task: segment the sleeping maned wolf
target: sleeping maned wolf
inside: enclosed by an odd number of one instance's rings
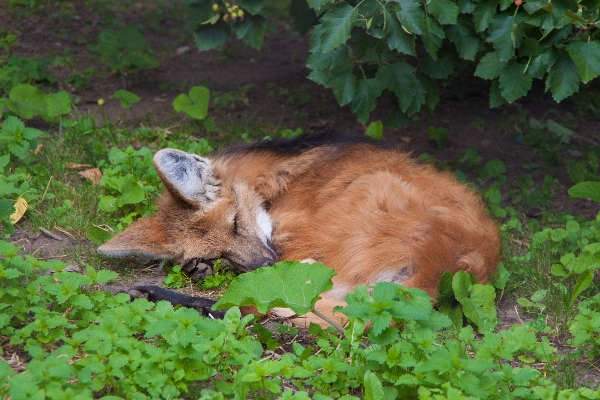
[[[464,270],[474,274],[479,282],[486,282],[496,269],[499,255],[499,237],[497,227],[486,213],[479,197],[447,172],[438,172],[409,158],[408,154],[380,146],[362,137],[326,132],[290,139],[267,141],[244,147],[237,147],[208,158],[173,149],[163,149],[154,155],[154,165],[166,189],[158,203],[158,214],[138,221],[99,248],[99,253],[110,257],[143,256],[179,263],[187,270],[201,276],[212,273],[211,265],[221,257],[238,272],[246,272],[284,260],[312,259],[323,263],[336,271],[333,288],[317,302],[316,309],[331,318],[333,306],[344,305],[345,296],[359,285],[372,285],[383,280],[423,289],[435,297],[438,282],[444,271],[456,272]],[[141,287],[157,299],[173,300],[166,291],[153,287]],[[208,307],[214,302],[198,298],[186,299]],[[306,322],[318,320],[311,314]]]

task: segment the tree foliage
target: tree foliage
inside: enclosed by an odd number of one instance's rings
[[[439,100],[439,86],[457,78],[460,71],[471,65],[476,76],[490,81],[490,107],[513,102],[529,93],[535,78],[544,81],[546,90],[559,102],[577,92],[581,83],[586,84],[600,75],[600,43],[597,39],[600,4],[599,0],[532,0],[524,2],[520,0],[365,0],[361,1],[307,0],[293,0],[291,13],[299,29],[304,30],[311,20],[316,22],[311,34],[308,64],[310,79],[332,90],[340,106],[348,103],[360,122],[365,123],[382,96],[394,96],[399,107],[388,123],[402,123],[409,116],[425,108],[433,110]],[[238,0],[236,6],[244,11],[243,17],[230,18],[231,4],[212,0],[195,0],[189,5],[196,25],[196,39],[200,50],[216,48],[235,34],[248,45],[260,48],[269,16],[266,0]]]

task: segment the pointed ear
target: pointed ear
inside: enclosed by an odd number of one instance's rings
[[[173,250],[167,238],[163,224],[158,217],[148,217],[135,222],[123,231],[112,238],[106,243],[98,248],[98,253],[105,256],[113,258],[122,258],[132,256],[140,256],[151,259],[172,260],[176,259],[177,255]]]
[[[213,170],[213,166],[210,160],[194,154],[190,154],[176,149],[163,149],[156,153],[153,160],[156,169],[167,190],[172,194],[177,197],[200,208],[208,208],[218,197],[220,183]]]

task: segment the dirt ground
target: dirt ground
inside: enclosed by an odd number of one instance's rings
[[[305,66],[308,49],[308,38],[299,36],[282,21],[278,21],[274,30],[269,32],[261,51],[249,49],[236,40],[228,44],[223,52],[211,51],[200,53],[179,19],[166,17],[148,20],[147,9],[138,2],[118,17],[123,23],[133,23],[143,27],[143,34],[156,53],[161,67],[136,73],[127,77],[128,89],[142,98],[131,110],[123,110],[117,100],[109,99],[110,94],[123,87],[121,79],[104,68],[90,52],[89,46],[102,28],[102,15],[87,10],[83,2],[73,2],[71,15],[62,19],[51,17],[51,7],[32,13],[0,13],[0,26],[5,30],[18,33],[19,43],[14,54],[29,57],[58,55],[72,59],[71,66],[53,69],[59,79],[91,66],[97,68],[91,86],[85,89],[70,89],[79,100],[78,112],[100,116],[103,111],[114,121],[127,125],[145,125],[153,127],[173,127],[187,122],[172,110],[171,104],[174,98],[194,85],[205,85],[211,89],[213,101],[209,113],[222,133],[239,126],[256,127],[265,126],[309,130],[332,128],[364,132],[365,127],[358,123],[348,107],[339,107],[332,93],[307,79],[309,71]],[[443,161],[457,161],[468,147],[475,147],[484,162],[498,158],[508,167],[509,185],[516,175],[529,173],[538,184],[548,175],[556,177],[560,183],[554,190],[553,213],[564,212],[594,216],[599,212],[597,204],[587,201],[570,199],[566,191],[572,184],[566,172],[565,164],[569,158],[584,158],[585,146],[595,142],[600,122],[597,116],[580,112],[581,102],[570,99],[557,106],[540,87],[536,86],[529,97],[514,104],[490,109],[487,96],[488,82],[472,79],[442,89],[441,100],[433,116],[424,112],[412,118],[411,123],[401,128],[385,128],[384,138],[399,147],[416,155],[426,152]],[[558,155],[561,166],[548,166],[540,157],[537,151],[520,143],[518,117],[526,113],[540,120],[549,115],[559,119],[570,113],[575,116],[576,124],[570,127],[577,133],[572,150]],[[65,262],[77,264],[68,251],[78,243],[93,246],[84,238],[76,238],[58,231],[53,232],[61,241],[42,232],[37,236],[19,228],[11,240],[24,247],[24,251],[42,258],[59,258]],[[139,268],[119,284],[108,287],[112,291],[123,290],[134,284],[160,284],[166,274],[151,268]],[[449,132],[449,142],[443,150],[438,150],[429,139],[427,130],[430,126],[447,128]],[[521,321],[513,301],[504,301],[499,304],[501,318],[505,326]],[[392,105],[383,100],[383,107],[373,114],[372,119],[385,119]],[[544,167],[526,172],[521,165],[532,162],[541,163]],[[523,209],[524,214],[535,217],[544,209]],[[96,104],[100,97],[107,100],[103,110]],[[0,9],[7,9],[7,1],[0,0]],[[222,107],[214,105],[219,99],[225,103]],[[508,195],[506,189],[503,193],[505,201]]]

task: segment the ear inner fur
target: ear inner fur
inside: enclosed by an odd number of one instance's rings
[[[206,209],[211,207],[213,203],[217,200],[219,189],[219,181],[215,176],[211,161],[205,158],[175,149],[163,149],[156,153],[153,159],[154,165],[167,190],[168,190],[174,195],[200,208]]]

